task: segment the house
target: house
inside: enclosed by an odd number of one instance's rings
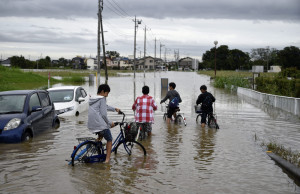
[[[7,67],[11,67],[11,63],[10,58],[7,59],[1,62],[1,65]]]
[[[276,73],[281,72],[281,67],[279,66],[270,66],[270,70],[267,71],[270,72],[278,72]]]
[[[88,71],[89,70],[97,70],[98,68],[97,59],[93,58],[88,58],[86,61]]]
[[[86,66],[84,62],[84,58],[78,56],[72,59],[72,63],[73,69],[86,69]]]
[[[133,64],[131,63],[130,62],[129,58],[124,57],[120,59],[119,62],[120,69],[133,69]]]
[[[252,72],[255,73],[264,72],[264,66],[252,66]]]
[[[186,57],[181,59],[178,61],[178,68],[183,70],[186,69],[193,69],[196,67],[193,67],[194,59],[193,59],[190,57]]]
[[[147,57],[139,59],[137,64],[138,68],[138,69],[143,70],[145,66],[146,71],[147,70],[155,70],[155,67],[154,58],[150,56]]]

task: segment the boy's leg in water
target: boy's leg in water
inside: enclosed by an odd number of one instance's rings
[[[112,146],[112,141],[107,141],[106,149],[107,153],[105,162],[103,163],[109,163],[111,154]]]
[[[206,112],[202,112],[201,119],[201,127],[204,128],[206,124],[206,120],[207,114]]]

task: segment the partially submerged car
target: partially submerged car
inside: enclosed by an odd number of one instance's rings
[[[88,110],[88,96],[86,92],[82,87],[78,86],[62,86],[60,87],[49,88],[48,91],[51,99],[54,104],[56,112],[59,116],[77,116],[81,113]]]
[[[54,106],[50,99],[47,91],[43,90],[16,90],[10,91],[0,92],[0,143],[15,143],[32,139],[35,135],[41,132],[50,128],[57,128],[61,125],[59,119],[55,111]]]

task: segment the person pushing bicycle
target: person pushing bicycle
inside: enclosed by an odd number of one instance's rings
[[[174,82],[170,82],[172,83],[169,83],[169,90],[164,98],[164,99],[161,100],[160,105],[168,99],[169,99],[169,105],[167,115],[168,113],[167,123],[169,124],[171,122],[172,116],[173,115],[175,119],[176,117],[176,112],[178,108],[178,104],[182,102],[182,100],[179,94],[175,89],[176,88],[176,84]],[[171,106],[171,102],[176,99],[173,98],[177,98],[176,101],[177,101],[175,106]]]
[[[143,96],[137,97],[137,98],[132,106],[132,110],[135,111],[135,120],[138,124],[138,125],[142,124],[144,126],[142,126],[148,134],[148,136],[150,136],[152,131],[152,124],[154,121],[153,111],[157,110],[157,106],[154,100],[151,96],[147,95],[149,94],[149,88],[148,86],[144,86],[142,89]]]
[[[200,88],[201,93],[198,97],[196,101],[196,105],[201,104],[201,109],[202,113],[201,118],[201,127],[204,128],[206,123],[206,118],[208,114],[213,112],[213,108],[212,105],[214,101],[215,103],[215,98],[211,93],[207,92],[207,87],[204,85],[203,84]]]
[[[89,130],[93,133],[99,134],[98,135],[98,139],[101,139],[103,136],[107,142],[106,146],[107,154],[104,163],[108,163],[110,160],[111,151],[112,147],[112,137],[110,129],[111,128],[115,126],[114,123],[109,120],[107,116],[107,111],[113,111],[111,112],[117,111],[119,113],[120,109],[109,106],[106,103],[106,96],[107,98],[110,91],[110,87],[106,84],[102,84],[98,87],[97,96],[92,97],[89,99],[88,120],[87,126]]]

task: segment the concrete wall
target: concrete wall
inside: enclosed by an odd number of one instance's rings
[[[295,98],[291,97],[281,96],[269,94],[259,92],[249,89],[238,87],[237,90],[238,95],[244,95],[251,98],[255,99],[261,103],[267,104],[277,108],[279,108],[283,110],[291,113],[300,117],[300,98]]]

